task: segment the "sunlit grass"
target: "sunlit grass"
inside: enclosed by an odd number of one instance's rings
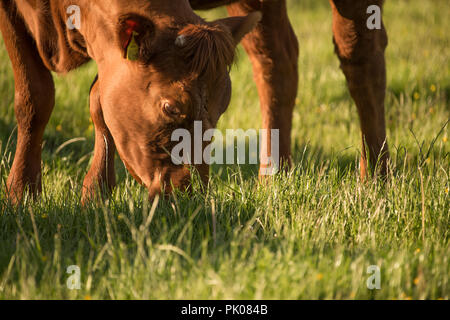
[[[27,200],[20,208],[9,207],[5,198],[5,184],[15,145],[15,124],[13,110],[13,79],[5,49],[0,41],[0,183],[0,299],[22,298],[79,299],[115,298],[120,299],[255,299],[331,299],[449,299],[449,260],[449,128],[449,59],[448,10],[446,1],[386,1],[385,22],[389,32],[387,113],[388,133],[392,154],[392,172],[386,181],[359,182],[357,166],[360,146],[359,125],[355,107],[348,94],[331,41],[331,14],[326,1],[298,1],[290,0],[290,14],[301,45],[299,94],[294,116],[293,145],[295,164],[293,170],[275,177],[266,183],[259,183],[254,168],[214,166],[209,186],[205,187],[195,181],[192,195],[177,193],[176,198],[162,199],[157,203],[147,203],[145,192],[126,172],[118,159],[118,186],[109,201],[83,208],[80,203],[81,184],[93,149],[93,133],[88,110],[88,90],[96,72],[93,63],[66,76],[57,78],[57,104],[45,136],[43,166],[44,192],[38,201]],[[250,65],[242,49],[232,74],[234,86],[232,104],[219,123],[219,128],[260,128],[259,103]],[[66,268],[77,264],[81,269],[81,291],[68,291]],[[381,290],[367,289],[367,267],[377,264],[381,271]],[[75,138],[82,138],[55,153],[63,143]],[[224,15],[224,10],[206,14],[211,19]]]

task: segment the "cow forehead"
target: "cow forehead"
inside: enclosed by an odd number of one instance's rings
[[[166,30],[158,31],[150,37],[149,41],[145,41],[142,46],[147,46],[144,51],[143,62],[154,72],[168,76],[176,81],[193,83],[208,79],[213,81],[227,73],[228,69],[234,59],[235,48],[230,41],[220,46],[213,42],[214,38],[206,36],[204,42],[198,41],[189,36],[184,40],[186,46],[180,48],[177,44],[177,40],[181,33],[185,29],[175,29],[169,28]]]

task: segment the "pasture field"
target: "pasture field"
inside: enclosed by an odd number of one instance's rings
[[[11,207],[6,200],[5,184],[13,157],[16,133],[13,107],[14,87],[10,64],[2,40],[0,49],[0,299],[449,299],[450,153],[449,135],[450,63],[449,9],[447,0],[386,1],[384,16],[390,43],[387,50],[388,90],[386,99],[388,135],[392,156],[392,172],[386,181],[361,182],[358,176],[360,137],[356,108],[348,93],[331,38],[331,12],[327,1],[289,0],[289,11],[301,45],[299,94],[294,116],[293,145],[295,166],[290,172],[279,174],[265,184],[258,182],[256,166],[213,166],[209,187],[202,187],[195,179],[192,195],[178,193],[172,198],[148,204],[145,190],[132,179],[117,159],[118,186],[109,200],[83,208],[80,203],[81,185],[90,161],[94,140],[88,109],[88,89],[97,71],[93,62],[79,70],[56,79],[57,101],[53,116],[47,128],[43,156],[43,195],[36,201],[28,200],[19,208]],[[232,73],[234,87],[232,104],[219,123],[219,129],[260,128],[259,103],[249,60],[240,48],[239,59]],[[70,275],[66,271],[72,264],[80,267],[81,290],[69,290],[66,283]],[[380,290],[368,290],[369,266],[378,266],[381,277]],[[225,15],[223,9],[201,14],[210,19]]]

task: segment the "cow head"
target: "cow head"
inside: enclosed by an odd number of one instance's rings
[[[148,188],[151,197],[162,191],[170,192],[175,188],[184,189],[190,183],[191,167],[175,164],[171,156],[171,151],[177,142],[170,141],[174,130],[182,128],[193,132],[195,121],[202,121],[203,130],[213,128],[229,104],[231,95],[231,83],[229,73],[237,45],[244,36],[253,29],[261,18],[260,13],[253,13],[244,17],[234,17],[207,23],[194,14],[186,1],[177,2],[181,4],[186,3],[187,7],[174,6],[175,1],[163,1],[173,5],[157,7],[154,0],[152,9],[129,13],[129,6],[118,10],[122,14],[117,15],[113,25],[105,22],[104,29],[114,31],[109,36],[100,30],[89,48],[98,65],[100,97],[104,119],[114,139],[120,156],[130,173],[140,182]],[[195,166],[203,180],[207,179],[209,167],[205,164]],[[160,9],[160,12],[151,11]]]

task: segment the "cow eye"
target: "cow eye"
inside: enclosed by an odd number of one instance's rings
[[[174,118],[172,117],[176,117],[180,115],[180,111],[177,107],[172,105],[168,102],[165,102],[163,105],[163,112],[168,116]]]

